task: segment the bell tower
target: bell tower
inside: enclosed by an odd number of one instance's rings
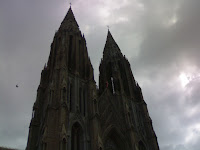
[[[135,80],[132,74],[129,62],[121,52],[117,44],[113,38],[109,30],[108,31],[107,38],[103,53],[103,58],[101,61],[100,67],[99,68],[100,74],[99,83],[100,89],[100,93],[101,93],[106,89],[104,88],[108,87],[111,93],[122,93],[127,94],[125,95],[131,97],[135,96],[133,93],[134,90],[133,90],[135,82]]]
[[[103,53],[103,57],[100,64],[99,71],[100,72],[99,79],[99,92],[98,105],[99,111],[98,111],[100,119],[99,120],[101,137],[104,142],[104,150],[109,150],[110,145],[114,145],[111,147],[117,147],[120,149],[124,149],[121,147],[125,147],[125,149],[152,150],[157,150],[159,149],[156,136],[152,126],[152,122],[147,109],[147,106],[143,98],[142,92],[140,86],[135,80],[131,70],[130,64],[127,59],[122,53],[114,39],[111,34],[109,30],[108,31],[107,38]]]
[[[88,118],[90,110],[89,104],[92,96],[91,90],[93,87],[96,91],[96,86],[93,74],[93,70],[87,50],[86,41],[80,30],[73,13],[71,7],[70,7],[59,29],[55,34],[53,41],[51,45],[51,49],[47,65],[45,65],[41,75],[41,80],[38,88],[36,100],[33,107],[33,114],[30,125],[28,141],[26,150],[65,150],[69,149],[78,150],[87,150],[89,137],[88,126],[89,122]]]

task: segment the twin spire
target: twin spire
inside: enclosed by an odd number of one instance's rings
[[[104,49],[104,50],[103,54],[106,55],[113,57],[117,56],[118,55],[122,55],[120,50],[118,46],[110,32],[109,27],[108,30],[106,42]],[[79,27],[72,10],[70,4],[70,7],[64,19],[61,24],[60,29],[69,30],[73,28],[74,30],[78,30],[79,32]]]
[[[75,17],[71,8],[71,5],[67,13],[67,14],[64,19],[63,22],[66,22],[71,21],[75,23],[75,25],[76,23],[78,27],[78,23],[76,21]]]

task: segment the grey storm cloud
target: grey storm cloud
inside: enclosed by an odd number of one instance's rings
[[[143,27],[145,32],[145,38],[144,38],[140,48],[141,48],[140,56],[136,59],[144,59],[143,63],[150,65],[168,65],[175,62],[179,63],[179,61],[189,61],[195,64],[199,64],[198,58],[200,54],[198,44],[200,41],[200,30],[198,30],[200,23],[200,19],[198,15],[200,11],[197,6],[200,6],[200,1],[195,0],[189,1],[177,0],[173,2],[176,2],[175,6],[171,6],[167,5],[168,8],[159,7],[158,9],[154,8],[157,2],[158,1],[154,1],[154,5],[147,5],[147,12],[143,19],[144,23]],[[156,57],[158,59],[153,59]],[[174,20],[174,25],[173,23]]]
[[[134,65],[136,76],[142,84],[142,88],[144,92],[144,96],[149,106],[150,115],[155,117],[153,119],[154,127],[156,131],[161,149],[172,149],[176,150],[183,149],[191,149],[195,150],[200,148],[198,146],[199,133],[199,121],[198,116],[200,115],[199,106],[199,84],[199,77],[194,77],[197,79],[193,79],[183,90],[178,81],[181,73],[190,71],[199,76],[199,63],[198,59],[200,54],[199,47],[200,34],[198,28],[200,22],[198,15],[200,13],[198,7],[200,5],[199,1],[182,1],[166,2],[151,1],[148,3],[143,2],[147,9],[147,13],[145,13],[142,19],[143,24],[142,26],[144,33],[144,37],[140,47],[139,56],[132,60],[132,64]],[[193,132],[197,130],[198,132]]]
[[[141,86],[143,91],[144,98],[147,103],[149,111],[158,140],[159,145],[161,150],[198,150],[200,146],[199,142],[200,138],[200,121],[199,117],[200,113],[199,109],[200,105],[199,99],[200,79],[200,49],[200,32],[199,28],[200,24],[200,1],[196,0],[131,0],[101,1],[103,0],[71,0],[72,8],[81,31],[85,35],[89,54],[94,68],[95,79],[98,85],[98,69],[102,54],[107,32],[107,25],[109,25],[111,33],[118,44],[122,52],[130,61],[133,73],[136,79]],[[69,1],[63,0],[1,0],[0,5],[0,95],[0,146],[4,146],[21,149],[25,149],[27,140],[32,107],[36,97],[37,86],[39,85],[41,71],[47,61],[50,50],[50,46],[54,35],[66,13],[69,7]],[[17,83],[20,88],[15,88]]]

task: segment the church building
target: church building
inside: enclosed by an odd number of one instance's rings
[[[107,37],[99,69],[99,89],[94,79],[93,68],[87,50],[86,40],[79,28],[78,24],[70,7],[66,15],[54,37],[52,44],[48,61],[41,73],[41,78],[39,86],[37,90],[37,95],[36,100],[33,106],[32,118],[30,123],[29,132],[26,150],[159,150],[157,138],[152,125],[152,121],[147,110],[147,105],[143,98],[142,91],[139,85],[135,80],[131,70],[130,63],[122,53],[108,29]]]

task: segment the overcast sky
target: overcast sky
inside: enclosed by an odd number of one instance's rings
[[[89,53],[94,69],[95,79],[98,83],[98,69],[106,39],[107,33],[107,25],[110,25],[110,30],[115,40],[118,44],[123,54],[129,59],[134,76],[141,86],[143,91],[144,98],[147,103],[149,112],[153,122],[153,126],[157,136],[159,145],[161,150],[199,150],[200,144],[200,103],[199,99],[200,95],[200,9],[200,0],[71,0],[73,11],[81,31],[85,34]],[[36,98],[36,92],[39,84],[41,71],[48,58],[50,50],[50,45],[53,39],[55,33],[68,10],[70,1],[64,0],[0,0],[0,146],[4,146],[21,149],[25,149],[27,141],[29,126],[33,104]],[[15,88],[17,83],[20,88]]]

